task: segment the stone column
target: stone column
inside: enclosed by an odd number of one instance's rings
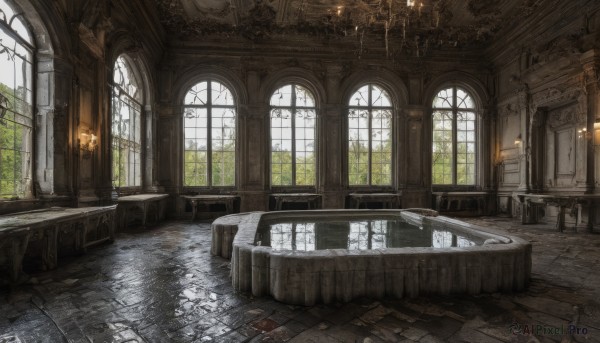
[[[528,87],[525,83],[517,90],[518,100],[518,106],[520,114],[520,118],[522,138],[522,142],[519,154],[520,182],[517,191],[522,192],[529,192],[530,188],[530,167],[531,149],[530,120],[530,110],[529,105],[530,97]]]
[[[163,193],[165,188],[160,185],[158,178],[158,170],[159,166],[158,161],[158,132],[157,128],[158,120],[158,114],[153,105],[146,105],[143,109],[142,116],[144,120],[143,132],[144,138],[142,142],[143,146],[142,150],[144,161],[142,173],[142,185],[145,192],[156,193]]]
[[[267,130],[267,124],[269,108],[266,104],[260,103],[253,103],[241,108],[239,114],[239,128],[240,132],[239,139],[240,145],[239,150],[239,187],[238,187],[241,198],[240,212],[255,211],[264,211],[268,209],[268,202],[267,189],[270,175],[268,163],[269,160],[267,155],[269,150],[267,145],[269,134]],[[250,99],[257,98],[255,94],[251,94]]]
[[[158,115],[157,124],[161,129],[157,131],[156,141],[157,141],[157,172],[158,183],[161,184],[166,192],[174,194],[178,194],[181,192],[182,178],[181,176],[183,172],[181,163],[182,143],[182,121],[181,108],[178,106],[173,106],[165,104],[160,104],[157,108]]]
[[[478,169],[479,179],[477,183],[481,186],[482,190],[489,191],[494,190],[493,173],[492,171],[493,167],[492,157],[495,153],[496,142],[494,141],[496,137],[495,133],[495,129],[497,125],[496,117],[493,113],[494,106],[488,106],[483,109],[479,116],[481,133],[479,136],[480,142],[477,160],[479,164]]]
[[[404,160],[401,159],[402,155],[398,155],[397,166],[401,168],[400,175],[400,186],[403,186],[401,206],[404,208],[413,207],[423,207],[427,208],[431,206],[431,132],[424,123],[424,118],[427,109],[423,106],[409,106],[404,109],[404,115],[406,119],[406,127],[399,137],[399,139],[404,141]]]
[[[37,67],[38,78],[36,94],[37,110],[36,123],[35,155],[36,161],[36,181],[38,182],[40,195],[45,197],[59,195],[71,195],[73,190],[72,177],[72,161],[69,157],[72,144],[69,128],[69,115],[71,99],[71,88],[73,76],[73,67],[67,60],[49,55],[39,55]]]
[[[600,72],[600,51],[590,50],[582,55],[581,62],[583,68],[584,92],[579,100],[585,102],[585,106],[580,106],[580,108],[585,110],[585,123],[587,131],[585,135],[585,149],[586,163],[584,172],[585,174],[585,184],[587,192],[595,192],[595,185],[600,181],[600,170],[596,169],[597,158],[594,143],[596,137],[595,128],[595,123],[600,120],[600,115],[598,111]]]
[[[326,78],[325,83],[327,94],[327,99],[324,99],[324,104],[320,111],[320,125],[318,141],[319,149],[319,190],[323,196],[322,203],[323,208],[345,208],[345,194],[343,187],[345,178],[344,165],[347,160],[346,135],[345,129],[348,125],[345,123],[346,117],[344,110],[347,107],[343,103],[342,95],[340,91],[341,78],[343,67],[339,65],[328,65],[326,71]]]

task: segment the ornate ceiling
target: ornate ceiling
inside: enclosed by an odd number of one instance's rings
[[[163,25],[173,34],[183,37],[209,36],[213,35],[240,36],[255,41],[279,35],[299,34],[327,38],[355,36],[360,37],[377,35],[385,40],[387,50],[388,42],[417,51],[443,46],[460,46],[482,44],[489,41],[503,26],[510,25],[532,11],[542,0],[157,0]]]

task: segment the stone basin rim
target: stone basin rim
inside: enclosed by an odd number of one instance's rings
[[[400,298],[427,295],[472,294],[521,291],[527,288],[531,274],[531,243],[520,238],[500,233],[492,229],[441,216],[424,216],[404,210],[314,210],[305,211],[250,212],[245,216],[238,216],[239,221],[235,224],[233,218],[217,219],[213,224],[213,239],[216,232],[215,228],[223,225],[238,228],[232,241],[231,270],[232,284],[235,290],[250,293],[254,296],[270,295],[277,300],[288,304],[310,306],[320,302],[324,303],[345,302],[364,296],[375,299],[390,297]],[[410,223],[418,225],[424,222],[441,223],[443,228],[451,228],[469,235],[494,240],[493,243],[466,247],[435,248],[431,247],[407,247],[364,250],[330,249],[308,251],[276,250],[268,246],[256,246],[254,242],[261,219],[328,217],[338,217],[351,220],[352,215],[364,218],[371,215],[398,216]]]
[[[313,255],[320,251],[336,251],[349,253],[348,249],[328,249],[308,251],[275,250],[268,246],[259,246],[255,245],[256,230],[263,220],[271,220],[284,218],[289,219],[306,218],[308,214],[311,218],[324,216],[347,219],[351,216],[364,218],[364,215],[377,215],[382,214],[386,216],[396,216],[414,225],[423,225],[423,221],[436,222],[464,232],[468,235],[475,235],[498,241],[467,247],[434,248],[430,247],[408,247],[377,249],[359,250],[363,255],[370,251],[374,252],[399,253],[410,248],[410,253],[428,253],[448,251],[467,251],[480,249],[484,247],[497,246],[508,244],[529,244],[528,242],[517,237],[504,234],[492,229],[468,223],[444,216],[425,216],[415,213],[410,210],[395,209],[357,210],[336,209],[331,210],[289,211],[263,212],[258,211],[236,214],[231,216],[241,217],[247,215],[238,223],[238,231],[233,241],[234,246],[244,245],[254,248],[270,250],[274,253],[283,253],[292,252],[299,255],[307,254]]]

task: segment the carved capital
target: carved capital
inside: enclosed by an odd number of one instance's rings
[[[599,66],[594,63],[589,63],[585,65],[583,65],[583,86],[586,87],[590,85],[594,84],[597,86],[600,81],[600,73]]]
[[[527,107],[529,100],[530,97],[528,85],[525,83],[521,83],[521,85],[514,91],[517,95],[518,99],[518,106],[523,109]]]
[[[498,107],[498,111],[497,112],[499,117],[504,117],[509,116],[518,115],[519,113],[518,105],[511,103],[509,103]],[[490,111],[486,111],[484,112],[488,112]]]

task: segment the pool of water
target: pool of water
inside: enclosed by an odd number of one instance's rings
[[[371,217],[346,219],[341,218],[277,219],[262,222],[257,231],[255,239],[255,246],[268,246],[275,250],[309,251],[333,249],[361,250],[413,247],[450,248],[451,247],[465,247],[484,244],[485,239],[477,236],[468,236],[463,232],[456,231],[439,225],[424,223],[420,226],[409,223],[397,216],[382,217],[375,219]]]
[[[231,266],[232,284],[236,291],[251,292],[253,296],[271,295],[279,301],[289,304],[311,306],[318,302],[328,303],[345,302],[358,297],[367,297],[375,299],[454,294],[471,294],[520,291],[527,287],[531,273],[531,243],[517,237],[499,234],[490,229],[443,216],[426,209],[409,209],[405,210],[328,210],[255,212],[219,218],[213,222],[213,240],[211,252],[226,256],[231,250]]]

